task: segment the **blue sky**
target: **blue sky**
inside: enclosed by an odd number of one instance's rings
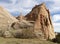
[[[20,15],[20,11],[23,15],[25,15],[30,12],[32,8],[36,5],[43,3],[41,2],[45,2],[45,3],[47,7],[50,11],[52,17],[52,21],[54,26],[54,30],[57,32],[60,32],[60,0],[0,0],[0,6],[1,6],[8,10],[12,15],[16,16]]]

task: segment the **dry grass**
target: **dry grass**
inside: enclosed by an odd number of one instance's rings
[[[55,44],[55,43],[48,41],[37,39],[23,39],[11,38],[1,38],[0,36],[0,44]]]

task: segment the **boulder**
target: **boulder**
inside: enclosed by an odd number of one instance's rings
[[[6,31],[3,33],[3,37],[8,38],[14,37],[11,35],[13,34],[8,31]]]

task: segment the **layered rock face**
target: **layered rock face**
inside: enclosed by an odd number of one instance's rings
[[[2,7],[0,7],[0,29],[8,29],[12,23],[18,21],[15,17],[14,17],[7,11]]]
[[[55,38],[55,35],[52,23],[50,13],[48,9],[46,7],[44,3],[43,3],[39,5],[37,5],[35,6],[30,13],[25,16],[27,19],[27,20],[31,21],[35,21],[34,26],[34,31],[39,38],[40,35],[44,35],[42,36],[46,39],[51,39]]]

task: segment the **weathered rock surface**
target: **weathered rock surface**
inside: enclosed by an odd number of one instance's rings
[[[13,22],[17,22],[18,20],[10,14],[7,10],[2,7],[0,7],[0,37],[3,37],[1,36],[6,37],[12,37],[10,32],[8,31],[11,30],[11,26]]]
[[[16,22],[12,23],[11,27],[13,27],[15,29],[26,29],[32,27],[33,29],[33,24],[32,24],[25,20],[21,20],[20,22]]]
[[[8,29],[12,23],[18,21],[15,17],[12,16],[7,10],[2,7],[0,7],[0,29]]]
[[[3,37],[8,38],[14,37],[11,35],[13,34],[8,31],[4,31],[3,36]]]
[[[55,38],[55,35],[52,23],[50,13],[48,9],[46,7],[44,3],[43,3],[39,5],[37,5],[35,6],[30,13],[29,13],[24,17],[26,17],[28,21],[35,21],[34,27],[34,31],[38,37],[41,35],[43,35],[45,39],[51,39]]]
[[[19,16],[19,20],[18,18],[19,22],[15,22],[10,26],[15,30],[17,30],[13,33],[14,37],[19,38],[34,38],[35,36],[33,31],[33,27],[34,25],[28,21],[24,20],[22,16],[21,19]]]
[[[24,16],[21,15],[15,18],[18,19],[18,22],[16,22],[12,23],[11,27],[13,28],[15,32],[14,31],[13,33],[14,37],[19,38],[35,38],[35,36],[33,28],[34,26],[33,21],[27,21],[25,17],[26,16]],[[15,30],[16,30],[17,31],[15,31]]]

